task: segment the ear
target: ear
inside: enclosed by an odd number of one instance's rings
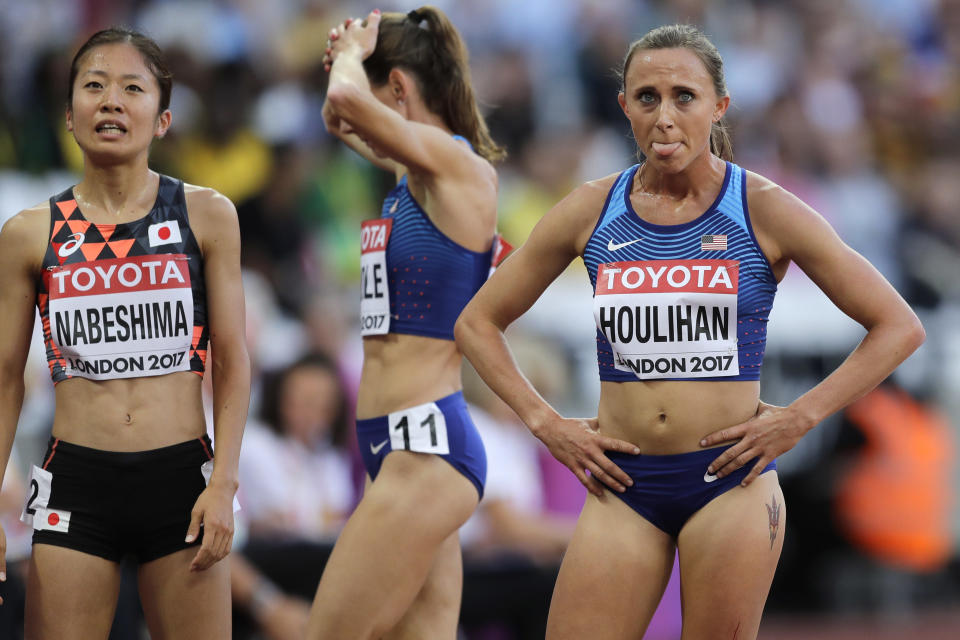
[[[398,104],[403,104],[408,98],[411,92],[412,80],[408,74],[397,68],[392,68],[388,77],[388,84],[391,96],[396,100]]]
[[[729,107],[730,101],[730,96],[723,96],[716,104],[712,120],[714,123],[718,122],[724,115]]]
[[[629,120],[629,115],[627,109],[625,94],[622,91],[618,93],[618,102],[624,114]]]
[[[158,138],[163,138],[168,130],[172,122],[172,114],[170,110],[166,108],[158,117],[154,136]]]
[[[73,131],[72,112],[72,108],[68,105],[65,110],[65,117],[66,129],[71,132]]]

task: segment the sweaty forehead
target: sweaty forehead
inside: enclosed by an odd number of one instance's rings
[[[111,71],[124,73],[139,74],[147,76],[151,75],[147,65],[140,51],[134,46],[128,43],[111,43],[98,46],[87,52],[79,61],[78,69],[81,74],[92,71]]]
[[[663,83],[676,84],[687,86],[712,86],[713,81],[704,64],[694,51],[684,48],[638,50],[632,57],[625,75],[625,84],[628,89],[634,86],[654,85]]]

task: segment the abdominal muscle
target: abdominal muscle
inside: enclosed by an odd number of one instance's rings
[[[191,372],[178,372],[159,376],[97,381],[80,378],[72,378],[59,382],[55,388],[55,414],[52,436],[70,443],[106,451],[144,451],[163,447],[198,438],[207,433],[201,393],[201,377]]]
[[[755,415],[759,401],[759,381],[734,381],[726,382],[654,380],[622,383],[602,382],[598,419],[601,434],[636,444],[644,455],[656,455],[684,453],[703,449],[699,443],[704,436],[745,421]]]
[[[365,419],[383,416],[392,412],[433,401],[451,394],[461,389],[461,355],[453,341],[426,337],[392,333],[381,336],[369,336],[364,338],[364,359],[357,401],[357,419]]]

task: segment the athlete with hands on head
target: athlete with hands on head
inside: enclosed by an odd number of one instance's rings
[[[456,635],[462,580],[461,555],[457,531],[479,503],[486,475],[486,455],[461,393],[461,357],[453,338],[453,327],[460,311],[488,277],[500,244],[496,234],[497,176],[492,164],[504,154],[491,139],[473,96],[466,50],[457,31],[442,12],[428,5],[407,14],[371,12],[365,20],[349,19],[331,32],[326,62],[330,75],[323,119],[329,131],[378,166],[394,173],[398,185],[386,196],[379,219],[364,221],[361,230],[362,299],[360,320],[364,359],[357,401],[357,437],[368,475],[364,496],[339,536],[318,588],[307,635],[311,638],[452,638]]]
[[[70,70],[66,122],[84,156],[83,178],[77,185],[11,218],[0,233],[0,267],[5,275],[0,291],[0,478],[10,455],[24,393],[23,373],[34,324],[34,304],[40,313],[48,361],[55,386],[55,416],[49,447],[34,471],[22,519],[35,529],[27,584],[26,633],[27,638],[107,638],[120,586],[120,560],[132,555],[138,563],[139,591],[152,638],[229,638],[231,625],[229,566],[222,562],[232,545],[238,458],[250,391],[250,367],[244,338],[239,229],[234,205],[219,193],[154,173],[148,166],[149,147],[171,124],[169,105],[172,82],[156,43],[139,33],[113,27],[96,33],[78,50]],[[208,436],[200,391],[210,341],[217,459]]]
[[[684,638],[755,638],[783,542],[784,507],[774,462],[821,420],[873,389],[922,343],[925,334],[916,316],[888,282],[862,257],[846,246],[821,216],[783,188],[734,164],[722,119],[729,105],[719,52],[700,31],[686,24],[656,28],[631,45],[624,60],[619,100],[645,161],[620,173],[581,185],[547,213],[527,240],[468,304],[456,326],[457,342],[485,381],[511,406],[530,428],[590,489],[556,585],[548,623],[548,638],[633,639],[643,634],[667,583],[676,549],[680,553]],[[577,256],[583,258],[593,285],[601,397],[596,421],[564,419],[537,394],[513,363],[503,332]],[[768,316],[776,289],[790,262],[796,263],[840,309],[867,329],[866,337],[831,375],[785,408],[759,401],[759,380]],[[616,444],[629,441],[636,456]]]

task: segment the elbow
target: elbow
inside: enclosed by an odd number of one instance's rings
[[[470,324],[472,317],[468,306],[460,315],[456,321],[454,327],[454,337],[457,347],[461,352],[465,352],[468,343],[470,338],[471,329]]]
[[[907,338],[910,352],[914,352],[925,342],[926,336],[925,330],[921,322],[917,316],[913,314],[912,319],[906,331]]]
[[[349,84],[338,84],[329,88],[326,97],[327,100],[338,115],[343,118],[355,107],[361,98],[360,91],[357,87]]]

